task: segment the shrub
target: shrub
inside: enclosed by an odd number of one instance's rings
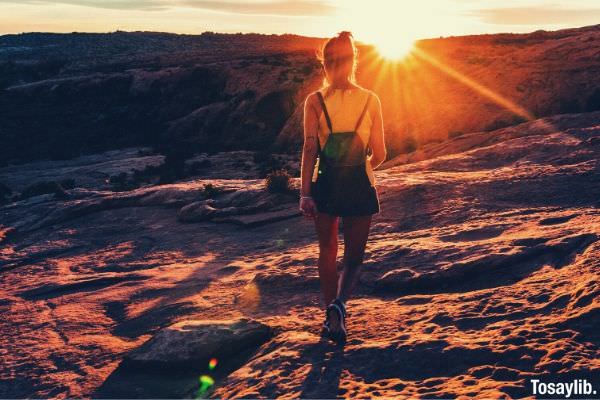
[[[117,175],[114,175],[109,178],[109,182],[112,190],[118,192],[123,191],[127,191],[135,189],[139,187],[139,184],[134,179],[130,179],[129,175],[125,171]]]
[[[503,128],[523,123],[527,121],[524,117],[519,116],[515,116],[508,120],[502,119],[498,119],[487,125],[483,130],[486,131],[492,131]]]
[[[266,177],[268,173],[278,170],[282,169],[283,165],[282,161],[273,156],[271,153],[263,151],[256,151],[253,156],[253,161],[258,164],[259,174],[262,177]]]
[[[266,187],[269,192],[274,193],[286,193],[290,191],[291,181],[291,177],[287,171],[282,169],[271,172],[267,175],[265,179],[266,183]]]
[[[12,194],[12,190],[6,185],[0,182],[0,204],[8,202],[10,199]]]
[[[44,181],[35,183],[25,188],[21,193],[19,198],[22,200],[28,198],[45,194],[54,194],[58,198],[66,198],[68,195],[65,190],[59,182],[53,181]]]
[[[415,137],[411,135],[408,135],[402,140],[400,148],[400,153],[411,153],[417,150],[418,148],[418,143]]]
[[[162,169],[163,164],[158,165],[150,165],[146,166],[143,170],[133,169],[133,177],[132,179],[136,182],[142,182],[149,181],[151,178],[159,175]]]
[[[185,160],[191,155],[185,150],[176,150],[167,153],[164,162],[159,180],[159,183],[171,183],[175,181],[186,177],[185,170]]]
[[[224,191],[224,189],[220,187],[217,187],[210,183],[204,185],[202,189],[200,191],[203,198],[207,199],[216,197],[216,196]]]

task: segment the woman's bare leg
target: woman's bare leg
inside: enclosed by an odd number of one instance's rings
[[[323,213],[317,212],[315,218],[315,224],[319,241],[319,253],[318,268],[319,272],[321,289],[325,308],[332,302],[335,297],[337,292],[338,276],[336,267],[336,263],[338,246],[338,229],[339,217]]]
[[[337,296],[344,304],[350,297],[359,280],[364,257],[365,250],[370,228],[372,216],[349,217],[343,217],[344,247],[343,271],[340,276],[339,280]]]
[[[337,297],[345,304],[349,298],[359,279],[371,222],[372,216],[361,216],[359,217],[343,217],[344,247],[343,269],[339,279]],[[333,313],[330,319],[330,330],[337,333],[340,329],[340,320],[337,313]]]

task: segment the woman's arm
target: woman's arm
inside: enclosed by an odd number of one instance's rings
[[[306,97],[304,108],[304,116],[303,120],[304,134],[304,141],[301,164],[301,196],[310,196],[310,186],[317,156],[318,124],[318,115],[315,106],[315,94],[313,93]]]
[[[370,114],[373,119],[373,124],[371,130],[369,141],[369,145],[372,150],[372,154],[368,158],[373,170],[376,168],[386,160],[387,154],[385,143],[383,123],[382,110],[380,100],[376,94],[372,93],[375,101],[370,101]]]

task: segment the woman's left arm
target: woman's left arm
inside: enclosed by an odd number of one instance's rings
[[[317,156],[317,142],[318,138],[317,134],[318,126],[318,118],[315,107],[315,94],[313,93],[308,96],[305,101],[304,108],[303,129],[304,127],[304,140],[301,164],[301,196],[311,196],[311,186],[312,177]]]
[[[386,160],[387,154],[385,143],[383,123],[382,110],[381,103],[377,95],[373,93],[374,99],[370,104],[370,114],[373,119],[373,123],[369,139],[369,145],[372,150],[372,154],[369,158],[369,163],[370,161],[373,170]]]

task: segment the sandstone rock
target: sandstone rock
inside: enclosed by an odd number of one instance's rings
[[[218,209],[212,206],[214,203],[214,201],[208,201],[200,201],[189,204],[180,209],[177,217],[180,222],[199,222],[208,220],[218,213]]]
[[[245,318],[235,320],[196,320],[182,321],[161,330],[141,346],[125,356],[124,361],[127,365],[156,366],[167,368],[187,368],[207,362],[213,357],[219,360],[226,360],[240,352],[256,347],[268,340],[271,334],[270,327],[259,322]]]
[[[408,284],[416,278],[419,275],[412,270],[403,268],[404,269],[395,269],[390,271],[386,273],[381,277],[375,281],[376,286],[380,287],[391,288],[399,288],[403,287]]]
[[[248,227],[253,227],[279,221],[290,218],[296,217],[301,215],[296,205],[279,210],[271,211],[247,215],[240,215],[222,216],[222,214],[212,219],[213,222],[228,222]]]
[[[198,379],[200,375],[209,375],[217,382],[231,371],[240,367],[257,348],[271,337],[272,333],[270,327],[259,322],[245,318],[234,320],[192,320],[182,321],[162,329],[141,346],[125,355],[122,362],[94,392],[91,397],[98,398],[196,398],[199,385]],[[219,365],[213,372],[208,367],[208,363],[214,357]]]
[[[315,275],[308,275],[296,273],[266,271],[264,272],[258,272],[254,277],[252,281],[254,283],[260,288],[272,291],[283,289],[287,289],[294,288],[296,289],[319,288],[319,278]]]

